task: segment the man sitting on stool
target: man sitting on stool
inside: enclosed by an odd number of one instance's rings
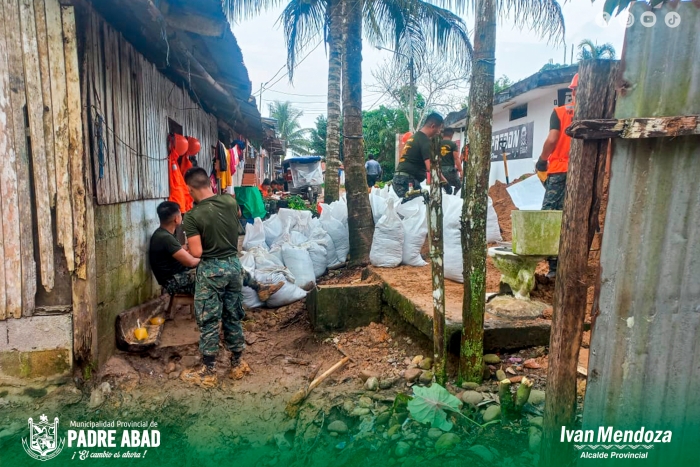
[[[175,236],[175,229],[182,224],[182,215],[178,204],[170,201],[164,201],[157,208],[160,223],[160,227],[155,230],[150,240],[149,255],[150,264],[157,281],[166,290],[169,295],[181,294],[194,295],[195,268],[201,260],[189,254],[187,246],[182,246]],[[280,289],[283,283],[271,285],[261,285],[245,270],[243,276],[243,285],[256,290],[261,301],[265,302],[273,294]]]

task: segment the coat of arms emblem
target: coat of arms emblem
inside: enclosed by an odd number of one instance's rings
[[[35,423],[32,418],[28,419],[29,432],[29,437],[22,440],[24,448],[28,455],[35,459],[42,461],[50,460],[58,455],[64,447],[65,439],[58,437],[59,418],[55,417],[52,423],[49,423],[47,415],[41,414],[39,423]]]

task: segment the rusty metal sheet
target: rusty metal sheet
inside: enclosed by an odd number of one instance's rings
[[[601,251],[601,285],[599,303],[600,313],[596,320],[592,338],[584,412],[584,428],[597,429],[603,425],[615,428],[673,430],[673,443],[656,445],[644,465],[691,465],[689,455],[696,449],[700,425],[700,304],[700,140],[693,136],[684,137],[615,141],[612,158],[608,205]],[[700,11],[690,3],[681,2],[675,10],[665,7],[656,11],[656,27],[646,27],[639,20],[627,31],[623,54],[623,78],[625,86],[617,102],[615,118],[648,117],[700,114]],[[665,14],[673,11],[680,13],[681,25],[675,28],[665,27]],[[646,9],[642,3],[632,5],[631,12],[638,20]]]

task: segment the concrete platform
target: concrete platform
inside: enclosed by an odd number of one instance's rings
[[[551,321],[540,317],[541,312],[549,306],[539,302],[518,303],[515,311],[509,313],[508,297],[496,297],[495,306],[487,303],[487,311],[484,318],[484,346],[486,350],[513,349],[549,344]],[[375,268],[369,267],[363,273],[363,278],[373,277],[383,283],[383,301],[404,320],[412,325],[432,340],[432,295],[430,291],[422,291],[425,287],[419,288],[404,277],[398,280],[392,274],[392,269]],[[446,294],[446,325],[452,346],[459,343],[462,324],[462,294],[457,293],[458,288],[451,283]]]

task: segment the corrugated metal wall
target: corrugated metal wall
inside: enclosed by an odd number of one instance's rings
[[[167,79],[115,30],[94,11],[89,14],[85,32],[90,119],[96,196],[99,205],[146,199],[167,198],[169,194],[167,160],[168,117],[182,126],[184,134],[198,138],[202,149],[198,158],[200,165],[208,170],[212,167],[208,149],[218,141],[217,119],[206,113],[193,101],[185,90]]]
[[[672,444],[655,446],[644,465],[697,465],[688,463],[700,437],[700,228],[700,137],[680,137],[639,140],[617,140],[613,150],[608,204],[601,253],[601,271],[600,311],[593,332],[588,373],[589,377],[584,409],[584,427],[596,429],[601,425],[613,425],[617,428],[674,430]],[[623,55],[624,79],[627,85],[617,101],[615,118],[668,116],[700,114],[700,11],[690,3],[682,2],[677,9],[664,8],[656,10],[657,24],[647,28],[640,20],[645,4],[632,4],[631,13],[638,20],[627,30]],[[680,13],[681,25],[675,28],[666,27],[664,15],[673,11]]]

